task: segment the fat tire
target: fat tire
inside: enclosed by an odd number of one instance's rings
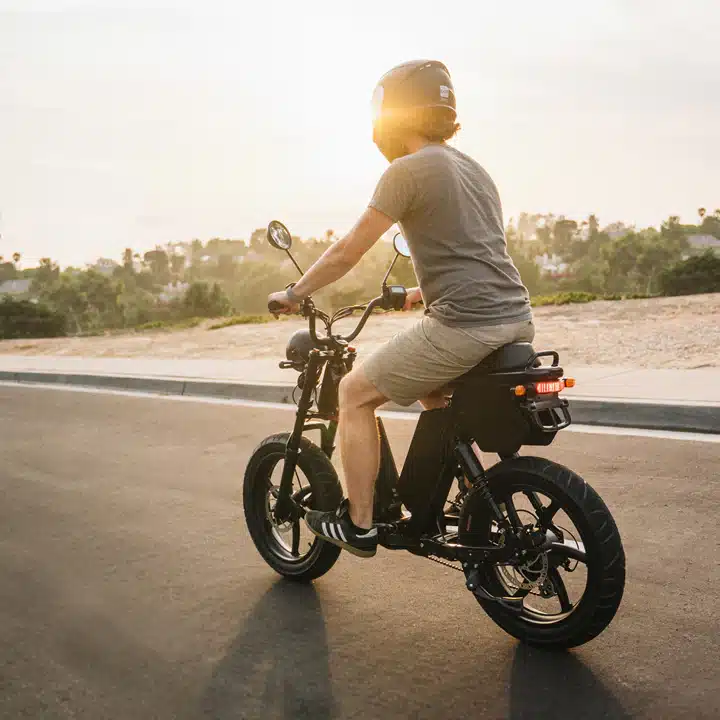
[[[340,548],[318,539],[317,546],[304,562],[288,562],[271,550],[266,517],[257,512],[256,492],[266,492],[265,483],[274,466],[273,459],[284,455],[289,433],[281,433],[265,438],[255,449],[247,465],[244,477],[243,492],[244,512],[247,526],[256,548],[266,562],[277,572],[288,579],[300,582],[309,582],[323,575],[333,567],[341,552]],[[302,437],[297,464],[307,478],[312,492],[312,509],[323,510],[334,510],[342,501],[342,489],[335,469],[326,454],[306,437]]]
[[[536,625],[523,620],[496,602],[477,598],[480,604],[493,621],[512,636],[528,644],[551,649],[564,649],[582,645],[599,635],[612,621],[622,600],[625,581],[625,556],[618,528],[608,508],[595,490],[581,477],[566,467],[542,458],[532,457],[520,457],[503,461],[488,471],[487,478],[490,490],[494,497],[501,497],[509,485],[523,487],[523,478],[531,479],[536,489],[546,488],[562,500],[564,509],[573,508],[582,526],[576,525],[584,539],[587,556],[587,582],[584,595],[568,617],[548,626]],[[460,514],[459,528],[485,527],[490,520],[490,510],[479,489],[475,488],[468,494]],[[490,565],[483,576],[485,586],[492,594],[506,594]],[[463,530],[458,538],[463,542]]]

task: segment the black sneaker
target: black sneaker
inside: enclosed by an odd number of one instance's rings
[[[378,542],[378,530],[374,527],[368,530],[356,527],[349,516],[348,500],[344,499],[336,511],[306,511],[305,520],[310,531],[323,540],[340,547],[360,557],[371,557],[376,554]]]

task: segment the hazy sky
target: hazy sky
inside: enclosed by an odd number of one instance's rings
[[[453,74],[462,129],[456,146],[476,157],[496,179],[508,218],[521,211],[562,213],[578,218],[595,211],[602,220],[657,224],[670,213],[693,220],[697,206],[720,207],[720,5],[716,0],[557,2],[478,0],[448,3],[394,0],[351,2],[310,0],[201,2],[0,0],[0,255],[21,251],[29,263],[43,255],[77,265],[101,255],[119,258],[123,248],[148,249],[158,243],[216,236],[243,238],[276,216],[301,236],[347,230],[364,207],[386,162],[371,143],[369,98],[382,72],[407,59],[422,57],[443,59]]]

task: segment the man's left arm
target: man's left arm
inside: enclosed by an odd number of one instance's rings
[[[309,296],[346,275],[360,260],[363,256],[395,222],[389,216],[369,206],[348,234],[325,251],[303,276],[291,290],[296,297],[304,298]]]

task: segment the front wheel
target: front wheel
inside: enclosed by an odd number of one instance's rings
[[[492,595],[517,598],[522,600],[514,610],[494,601],[477,598],[486,613],[509,634],[529,644],[551,648],[568,648],[583,644],[600,634],[612,620],[621,602],[625,580],[625,555],[618,530],[610,512],[596,491],[579,476],[567,468],[542,458],[518,457],[501,462],[489,470],[487,478],[491,494],[512,525],[513,533],[547,534],[554,544],[542,551],[526,553],[501,564],[488,564],[480,568],[481,585]],[[468,494],[459,517],[459,541],[468,545],[504,545],[506,531],[499,528],[481,491],[479,487]]]
[[[316,579],[330,570],[338,558],[341,549],[318,538],[309,531],[302,519],[278,524],[274,513],[284,461],[288,432],[268,437],[256,448],[245,470],[243,494],[246,523],[256,548],[268,564],[278,573],[290,579],[304,582]],[[308,509],[334,510],[342,501],[342,489],[333,465],[323,451],[303,436],[291,493],[296,503]]]

